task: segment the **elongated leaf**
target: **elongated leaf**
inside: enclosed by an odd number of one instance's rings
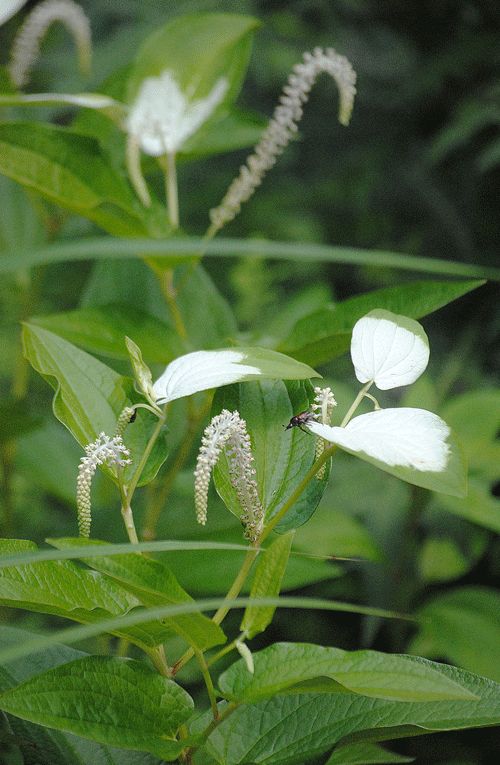
[[[290,532],[275,540],[264,553],[257,566],[251,588],[250,597],[275,597],[279,594],[284,573],[289,558],[294,532]],[[272,620],[275,611],[275,607],[257,607],[247,606],[240,628],[245,634],[248,639],[265,630]]]
[[[71,561],[48,561],[39,563],[5,567],[0,570],[0,603],[7,607],[23,608],[27,610],[61,616],[85,624],[92,624],[114,616],[123,615],[142,605],[141,601],[107,577],[97,573],[83,570]],[[174,630],[158,620],[146,624],[117,630],[113,634],[119,635],[144,648],[152,648],[164,642],[175,634]],[[0,540],[0,551],[4,556],[37,549],[35,544],[21,540]]]
[[[83,559],[86,564],[115,581],[139,600],[145,606],[154,606],[192,602],[194,601],[180,586],[171,570],[165,564],[132,552],[130,555],[89,557]],[[226,641],[225,635],[220,627],[200,613],[182,615],[164,620],[165,625],[182,637],[192,646],[202,651]],[[85,539],[67,539],[48,540],[59,549],[94,546],[102,543],[104,554],[107,544]]]
[[[312,244],[233,239],[219,237],[208,242],[202,237],[179,237],[166,241],[153,238],[116,239],[112,237],[85,238],[67,243],[59,243],[35,250],[31,249],[0,259],[0,272],[6,272],[26,267],[53,262],[66,262],[72,260],[88,260],[89,253],[100,259],[133,258],[149,258],[153,256],[177,256],[185,261],[192,261],[193,257],[206,254],[227,257],[249,255],[256,258],[272,258],[304,262],[328,262],[386,266],[397,270],[412,271],[481,280],[464,285],[468,291],[483,284],[485,279],[500,281],[500,269],[429,258],[420,258],[399,253],[328,246]],[[373,308],[381,306],[369,301],[350,323],[350,331],[356,320]],[[437,307],[430,303],[427,309],[423,308],[412,318],[418,318],[450,301],[449,295]],[[405,306],[399,300],[399,305],[384,305],[389,310],[404,314]],[[454,297],[462,295],[464,282],[443,283],[448,286],[462,284],[462,291]],[[296,347],[301,348],[304,343],[303,332]]]
[[[383,309],[415,319],[423,317],[481,285],[481,281],[457,282],[440,282],[428,281],[420,283],[411,283],[401,286],[378,290],[349,299],[330,307],[320,309],[298,321],[288,338],[279,346],[279,350],[310,364],[319,364],[339,355],[348,349],[351,341],[351,333],[355,323],[370,311],[376,309]]]
[[[364,744],[355,744],[350,746],[336,747],[335,750],[328,760],[326,765],[390,765],[398,763],[406,763],[413,762],[414,758],[391,752],[377,744],[373,743],[366,743]]]
[[[30,318],[30,324],[42,327],[78,346],[92,353],[97,353],[112,358],[129,359],[125,344],[125,336],[130,337],[140,348],[145,359],[151,363],[168,363],[174,358],[183,353],[185,349],[177,336],[170,327],[155,317],[133,306],[120,303],[113,303],[103,306],[82,308],[69,312],[34,318]]]
[[[94,656],[82,658],[36,675],[15,688],[0,695],[0,706],[3,710],[27,720],[82,736],[108,745],[150,752],[166,759],[176,759],[185,744],[173,741],[177,730],[190,716],[194,705],[190,696],[174,681],[163,678],[142,663],[127,659]]]
[[[434,597],[418,611],[419,630],[409,648],[413,652],[430,656],[440,656],[460,665],[467,669],[500,682],[500,595],[491,588],[468,586],[446,592]]]
[[[244,662],[240,661],[232,665],[218,680],[222,696],[230,700],[254,703],[270,698],[279,693],[296,693],[298,684],[304,683],[304,693],[316,689],[309,681],[328,677],[336,682],[324,685],[326,691],[338,691],[338,684],[349,691],[376,698],[404,701],[425,701],[463,699],[475,699],[470,691],[443,676],[431,666],[415,663],[406,657],[367,651],[349,652],[334,648],[305,644],[280,643],[273,645],[254,655],[255,673],[249,676]]]
[[[247,383],[243,385],[234,385],[219,389],[214,398],[212,409],[214,415],[225,409],[232,411],[237,410],[245,421],[251,438],[259,495],[266,518],[271,519],[292,495],[309,471],[315,460],[315,438],[295,428],[288,431],[283,430],[294,415],[309,408],[314,396],[311,383],[278,381]],[[311,516],[317,506],[326,487],[329,472],[328,468],[323,479],[313,478],[276,528],[281,533],[299,527]],[[226,458],[222,455],[214,471],[214,479],[217,490],[231,512],[240,517],[241,507],[237,494],[229,479],[229,470]]]
[[[134,393],[132,380],[122,377],[109,367],[52,332],[36,325],[24,324],[23,331],[25,354],[33,367],[43,375],[56,391],[53,406],[55,415],[70,431],[82,447],[93,442],[102,431],[111,437],[115,430],[118,416],[124,407],[130,405]],[[126,466],[123,473],[125,483],[129,480],[135,470],[157,422],[156,417],[146,410],[140,410],[135,422],[126,431],[125,442],[131,453],[132,464]],[[152,479],[167,456],[164,429],[155,444],[142,474],[140,484],[147,483]],[[114,474],[106,466],[101,467],[112,478]]]
[[[120,177],[111,163],[103,154],[97,142],[89,137],[80,135],[64,128],[38,125],[33,123],[12,122],[0,125],[0,173],[18,182],[26,188],[67,209],[90,219],[111,233],[120,236],[142,236],[149,232],[140,207],[124,179]]]
[[[405,702],[370,698],[350,693],[324,694],[310,693],[279,696],[254,704],[243,704],[211,734],[206,749],[213,758],[228,765],[251,762],[257,765],[282,765],[312,761],[328,752],[339,742],[348,744],[379,741],[437,731],[457,730],[500,724],[500,685],[447,665],[436,664],[414,657],[406,657],[409,663],[413,662],[423,668],[432,668],[446,681],[458,684],[475,696],[476,700],[451,701]],[[191,727],[193,732],[202,731],[210,719],[207,715]]]

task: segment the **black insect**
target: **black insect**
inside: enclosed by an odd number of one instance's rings
[[[293,427],[297,427],[303,432],[312,435],[309,430],[305,430],[302,426],[315,419],[315,413],[308,411],[304,411],[291,418],[289,423],[285,429],[289,429]]]

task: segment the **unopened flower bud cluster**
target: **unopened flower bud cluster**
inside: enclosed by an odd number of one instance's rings
[[[347,126],[354,101],[356,75],[348,60],[331,49],[315,48],[312,53],[304,53],[304,61],[294,67],[272,118],[259,143],[245,165],[241,167],[239,176],[234,180],[219,207],[210,211],[212,226],[216,231],[237,215],[243,202],[249,199],[267,171],[273,167],[277,158],[297,132],[297,125],[303,114],[302,106],[308,99],[308,94],[319,73],[326,72],[334,78],[339,89],[340,97],[339,120]]]
[[[215,416],[205,430],[195,472],[195,502],[197,521],[204,526],[207,519],[207,498],[211,472],[224,448],[229,464],[229,472],[231,483],[236,492],[243,511],[241,518],[249,538],[254,538],[258,532],[263,513],[261,504],[259,499],[251,450],[251,441],[246,429],[246,424],[237,411],[231,412],[224,410],[220,414]]]
[[[90,532],[91,516],[91,507],[90,490],[92,479],[98,466],[104,464],[123,467],[132,462],[128,458],[130,453],[123,443],[121,436],[115,436],[111,439],[102,431],[96,440],[85,447],[86,456],[81,459],[77,481],[77,502],[79,534],[83,537],[88,537]]]

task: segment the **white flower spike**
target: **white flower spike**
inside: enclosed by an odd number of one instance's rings
[[[411,384],[417,380],[426,368],[429,357],[429,346],[427,337],[421,325],[409,318],[397,315],[385,310],[379,309],[370,312],[359,320],[353,328],[351,346],[351,356],[357,379],[362,383],[373,382],[381,391]]]

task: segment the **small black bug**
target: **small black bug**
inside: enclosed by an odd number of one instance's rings
[[[312,435],[309,430],[305,430],[302,426],[315,419],[315,413],[308,411],[304,411],[291,418],[289,423],[285,429],[289,429],[293,427],[297,427],[303,432]]]

